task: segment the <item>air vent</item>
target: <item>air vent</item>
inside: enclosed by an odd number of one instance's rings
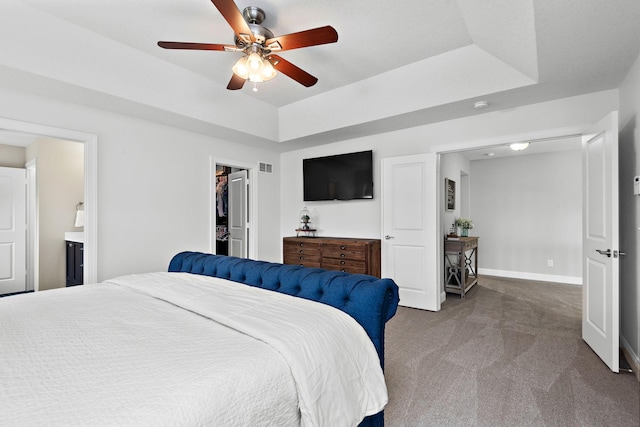
[[[259,165],[259,171],[262,172],[268,173],[272,173],[273,165],[271,164],[260,162]]]

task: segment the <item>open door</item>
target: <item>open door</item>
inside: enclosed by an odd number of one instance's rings
[[[439,219],[437,202],[437,154],[428,154],[415,155],[382,159],[382,226],[383,230],[382,253],[382,276],[392,278],[399,287],[400,305],[434,311],[440,311],[440,285],[439,252],[442,248],[442,238],[439,232]]]
[[[5,294],[26,291],[26,169],[0,167],[0,294]]]
[[[246,169],[232,173],[228,176],[228,182],[229,188],[228,192],[229,202],[229,255],[243,258],[247,258],[248,224],[248,216],[247,189],[248,177]]]
[[[619,372],[619,262],[620,250],[619,246],[618,199],[618,112],[613,112],[595,124],[582,137],[583,167],[583,261],[582,336],[585,341],[613,372]]]

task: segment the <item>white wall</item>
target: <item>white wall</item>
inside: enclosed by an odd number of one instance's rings
[[[640,379],[640,278],[638,271],[640,260],[639,242],[640,238],[640,196],[633,196],[632,178],[640,174],[640,56],[630,71],[620,88],[620,94],[619,177],[620,192],[619,196],[620,206],[620,249],[628,254],[620,260],[621,270],[621,343],[635,359],[636,373]]]
[[[208,251],[210,240],[210,156],[217,156],[246,163],[268,162],[274,165],[274,174],[259,174],[258,178],[260,219],[256,225],[258,236],[258,257],[265,260],[280,260],[280,247],[277,226],[279,222],[279,155],[269,151],[240,145],[163,125],[5,88],[0,88],[0,117],[94,134],[98,134],[98,280],[134,272],[166,270],[170,258],[180,250]]]
[[[39,137],[27,149],[27,160],[37,159],[37,163],[38,231],[39,241],[38,290],[44,290],[64,287],[66,282],[66,251],[64,237],[64,233],[68,231],[80,231],[74,227],[77,203],[84,202],[84,145],[80,143],[49,138]]]
[[[446,154],[441,156],[440,169],[441,185],[444,190],[444,182],[445,178],[455,181],[456,185],[455,190],[455,208],[452,212],[447,210],[444,201],[446,197],[443,193],[443,198],[441,208],[441,216],[442,236],[448,234],[449,229],[454,222],[456,218],[463,216],[462,212],[463,198],[468,198],[470,194],[464,194],[461,175],[464,174],[469,175],[470,171],[470,161],[459,153]]]
[[[479,271],[484,274],[581,284],[582,268],[582,162],[580,150],[536,154],[522,154],[517,156],[471,161],[471,208],[475,227],[470,234],[480,236]],[[553,267],[548,267],[548,260],[553,260]]]
[[[7,145],[0,144],[0,167],[24,168],[26,161],[26,151],[25,147],[22,147]]]

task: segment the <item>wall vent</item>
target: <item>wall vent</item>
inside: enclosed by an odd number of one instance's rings
[[[260,162],[259,165],[259,170],[260,172],[271,173],[273,172],[273,165],[271,164]]]

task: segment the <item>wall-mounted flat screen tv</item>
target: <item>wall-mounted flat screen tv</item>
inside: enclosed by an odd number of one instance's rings
[[[304,201],[373,199],[373,169],[372,150],[366,151],[315,158],[303,159],[303,169]]]

